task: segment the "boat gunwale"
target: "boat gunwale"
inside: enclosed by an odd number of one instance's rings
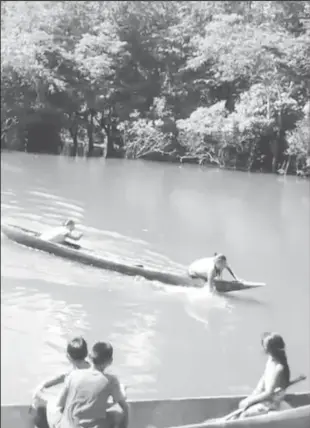
[[[150,398],[144,399],[139,398],[135,399],[129,399],[127,403],[135,403],[139,404],[144,403],[170,403],[181,402],[204,401],[227,400],[241,400],[247,397],[247,395],[241,394],[239,395],[221,395],[209,396],[187,397],[183,397],[177,398],[179,397],[168,398],[154,399]],[[295,408],[301,407],[310,406],[310,391],[301,391],[303,392],[290,393],[286,394],[284,398],[299,398],[303,397],[309,399],[309,403],[302,406],[298,406]],[[18,403],[11,403],[7,404],[1,403],[1,407],[24,407],[28,405]]]
[[[246,428],[260,426],[271,427],[274,423],[276,427],[282,426],[283,421],[287,421],[285,427],[293,428],[294,422],[301,421],[298,428],[306,428],[310,419],[310,392],[298,392],[296,393],[286,394],[287,400],[291,405],[289,398],[294,399],[295,397],[295,402],[290,409],[263,415],[252,416],[243,420],[233,420],[224,422],[222,418],[238,406],[238,403],[245,395],[227,395],[196,397],[189,397],[162,399],[146,399],[128,400],[131,410],[130,428],[148,428],[158,426],[158,428],[213,428],[221,426],[224,427]],[[30,405],[20,404],[1,404],[1,422],[4,423],[3,428],[12,428],[12,423],[21,422],[24,428],[29,428],[28,423],[33,423],[33,416],[30,410]],[[193,418],[192,422],[188,418],[191,414]]]

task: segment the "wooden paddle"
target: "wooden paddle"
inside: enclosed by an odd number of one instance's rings
[[[239,409],[239,408],[235,410],[227,415],[223,417],[218,419],[214,419],[207,422],[223,421],[223,422],[231,420],[236,418],[245,410],[243,409]],[[301,375],[294,379],[295,380],[290,381],[286,389],[306,379],[306,377],[305,375]],[[282,390],[279,388],[273,393],[276,394],[278,393]]]

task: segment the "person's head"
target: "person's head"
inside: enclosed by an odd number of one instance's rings
[[[76,337],[69,341],[69,342],[67,346],[67,356],[70,361],[75,362],[84,361],[88,354],[88,349],[87,344],[84,338],[82,337]]]
[[[289,382],[290,376],[290,370],[288,365],[286,353],[284,340],[281,335],[273,332],[266,332],[268,333],[263,333],[261,342],[264,350],[267,355],[269,355],[276,361],[284,367],[284,371],[286,384],[290,383]]]
[[[102,342],[98,342],[93,345],[90,355],[90,358],[93,364],[97,367],[103,370],[105,368],[111,364],[113,360],[113,348],[111,344],[110,343]]]
[[[216,268],[220,270],[224,269],[227,265],[227,260],[225,255],[221,254],[219,254],[215,253],[214,259]]]
[[[70,230],[71,231],[73,231],[75,228],[75,222],[71,219],[69,219],[64,222],[64,226]]]
[[[276,353],[280,351],[285,351],[285,343],[283,339],[279,334],[271,332],[264,332],[262,336],[262,344],[263,348],[267,354],[269,354],[272,356]]]

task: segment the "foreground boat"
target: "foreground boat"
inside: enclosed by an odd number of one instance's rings
[[[254,427],[265,428],[309,428],[310,424],[310,393],[288,394],[286,399],[292,407],[292,409],[280,412],[274,412],[264,416],[258,416],[243,420],[230,421],[220,425],[216,424],[207,424],[203,422],[207,419],[220,417],[230,412],[236,408],[240,400],[245,397],[235,396],[212,397],[163,400],[131,401],[131,407],[130,428],[164,428],[179,427],[188,428],[194,426],[195,428],[212,427],[250,428]],[[1,405],[1,428],[33,428],[33,424],[26,405]]]
[[[202,280],[189,277],[186,272],[174,272],[158,270],[139,264],[134,264],[124,261],[118,261],[108,258],[100,256],[75,244],[62,245],[42,240],[37,232],[22,228],[16,225],[4,224],[1,229],[6,236],[17,243],[32,248],[47,252],[51,254],[75,261],[86,265],[90,265],[95,267],[118,272],[119,273],[132,276],[141,276],[149,280],[159,281],[166,284],[173,285],[196,287],[201,287],[205,284]],[[235,280],[231,281],[216,279],[216,286],[218,292],[227,292],[243,290],[264,286],[266,284],[245,281],[241,282]]]

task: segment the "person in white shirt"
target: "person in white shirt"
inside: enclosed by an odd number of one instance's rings
[[[227,263],[227,259],[225,255],[214,253],[216,254],[212,257],[203,258],[195,261],[189,266],[188,271],[189,276],[193,278],[199,278],[204,279],[209,287],[210,291],[213,291],[215,287],[214,280],[216,278],[221,278],[223,270],[227,269],[234,279],[237,281],[239,281]]]
[[[62,244],[66,243],[66,239],[68,238],[72,240],[77,241],[81,238],[83,234],[81,232],[77,232],[75,223],[73,220],[69,219],[60,226],[51,229],[41,234],[40,237],[43,240],[52,242],[60,244]]]

